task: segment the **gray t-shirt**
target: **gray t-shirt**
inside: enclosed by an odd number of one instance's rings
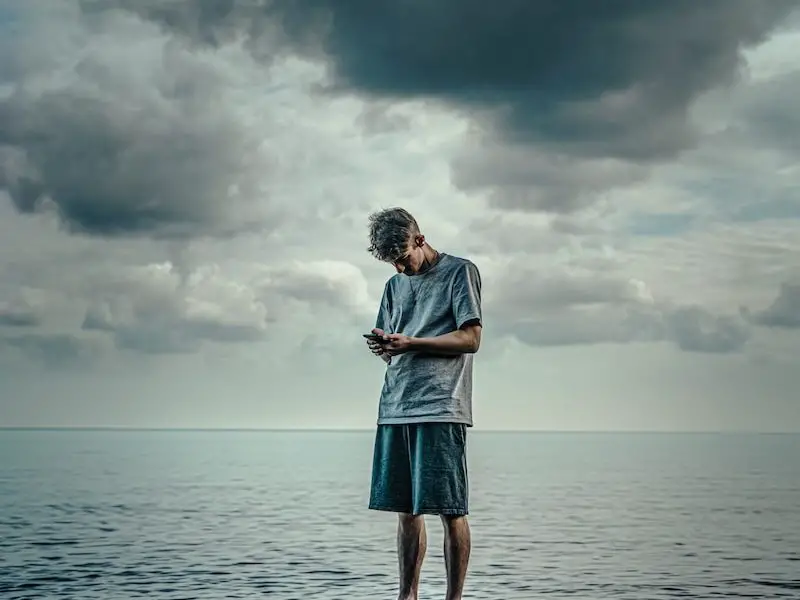
[[[457,330],[470,321],[482,324],[481,303],[481,280],[477,267],[469,260],[441,253],[438,262],[428,270],[416,275],[396,274],[386,283],[375,326],[389,333],[400,333],[414,337],[434,337]],[[456,422],[472,426],[472,383],[473,353],[447,356],[412,351],[392,357],[391,363],[386,367],[385,378],[379,404],[378,424],[398,424],[428,422]]]

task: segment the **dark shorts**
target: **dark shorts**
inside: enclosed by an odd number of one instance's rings
[[[454,423],[418,423],[403,425],[378,425],[375,438],[369,509],[411,514],[468,515],[468,483],[466,453],[466,425]]]

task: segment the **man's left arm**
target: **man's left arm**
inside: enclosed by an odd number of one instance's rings
[[[480,346],[482,326],[479,322],[468,322],[458,329],[449,333],[433,337],[415,338],[409,338],[409,345],[410,351],[416,351],[433,354],[454,355],[470,353],[476,353]]]
[[[452,308],[457,329],[439,336],[419,338],[407,338],[407,351],[415,351],[434,354],[451,355],[470,353],[476,353],[480,348],[482,328],[481,289],[481,279],[479,271],[473,263],[467,262],[456,274],[452,290]]]

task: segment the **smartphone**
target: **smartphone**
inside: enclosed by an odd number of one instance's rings
[[[381,343],[385,343],[388,341],[383,339],[383,336],[371,333],[367,333],[369,334],[362,334],[364,338]]]

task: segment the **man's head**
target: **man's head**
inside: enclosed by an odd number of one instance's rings
[[[378,260],[392,264],[399,273],[417,273],[430,258],[433,251],[426,242],[414,217],[404,209],[398,207],[386,209],[373,213],[369,217],[369,236],[370,244],[368,251]]]

